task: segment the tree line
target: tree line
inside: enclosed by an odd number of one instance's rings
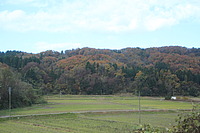
[[[0,85],[1,93],[0,104],[1,108],[7,108],[6,100],[8,96],[7,89],[9,85],[17,92],[12,94],[14,95],[19,98],[16,104],[15,106],[26,105],[30,105],[37,102],[35,99],[41,95],[64,93],[62,94],[71,94],[104,95],[120,93],[130,93],[137,94],[139,90],[142,96],[170,96],[174,95],[195,96],[200,96],[200,49],[194,48],[190,49],[182,47],[161,47],[159,48],[149,48],[145,49],[137,48],[127,48],[118,50],[86,48],[69,50],[59,52],[50,50],[36,54],[29,53],[18,51],[14,51],[0,52],[0,63],[1,61],[0,70]],[[12,80],[4,78],[6,72],[13,76],[9,76]],[[22,101],[19,101],[20,97],[21,97]]]

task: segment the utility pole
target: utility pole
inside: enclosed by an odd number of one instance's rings
[[[9,116],[11,116],[11,87],[8,88],[9,94]]]
[[[139,104],[138,102],[139,114],[139,124],[141,124],[141,112],[140,99],[140,92],[139,90],[138,100]]]

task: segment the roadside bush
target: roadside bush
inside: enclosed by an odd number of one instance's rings
[[[200,133],[200,116],[199,107],[197,106],[196,105],[191,113],[184,114],[180,114],[177,120],[176,120],[178,124],[175,126],[173,128],[171,132],[174,133]]]

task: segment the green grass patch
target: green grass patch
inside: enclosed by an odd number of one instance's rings
[[[68,113],[56,115],[51,115],[33,116],[10,118],[0,118],[0,132],[5,133],[16,133],[20,132],[33,133],[37,132],[40,133],[56,133],[60,132],[87,133],[102,133],[121,133],[132,132],[138,127],[139,117],[139,112],[111,112],[107,113],[86,113],[76,114]],[[90,95],[92,96],[84,95],[79,96],[67,95],[62,95],[61,97],[58,95],[54,95],[52,96],[46,96],[45,98],[49,102],[46,104],[40,104],[29,107],[24,108],[12,109],[11,114],[14,115],[20,115],[43,114],[65,112],[88,111],[95,111],[118,110],[138,110],[138,97],[128,96],[100,96]],[[164,111],[162,112],[141,112],[141,124],[150,124],[153,126],[163,128],[170,128],[175,122],[175,118],[177,118],[178,111]],[[162,99],[164,98],[141,97],[141,110],[150,109],[176,109],[174,110],[183,109],[192,109],[192,103],[188,102],[172,101],[167,101]],[[0,110],[0,116],[9,115],[8,110]]]
[[[109,96],[83,95],[62,95],[61,97],[58,95],[54,95],[52,96],[46,96],[45,99],[47,99],[48,103],[46,104],[40,104],[29,107],[22,108],[12,109],[11,114],[14,115],[19,115],[38,114],[51,113],[68,112],[83,111],[104,110],[137,110],[138,108],[138,97],[130,96],[113,96],[107,95]],[[163,98],[142,97],[141,98],[141,109],[145,110],[146,109],[192,109],[192,105],[190,102],[170,101],[163,100]],[[0,112],[0,116],[9,115],[9,114],[8,110],[1,110]]]
[[[125,123],[121,122],[113,121],[102,120],[79,117],[79,114],[63,114],[61,115],[53,115],[39,116],[35,116],[19,118],[19,119],[15,118],[15,119],[2,122],[0,122],[0,131],[5,132],[3,133],[13,132],[11,133],[16,132],[16,133],[21,132],[36,133],[34,132],[45,133],[67,132],[80,133],[110,133],[114,132],[117,133],[130,132],[134,130],[134,126],[130,123]]]
[[[0,132],[5,133],[11,133],[9,132],[16,133],[22,132],[33,133],[37,132],[40,133],[60,133],[64,132],[83,133],[127,133],[132,132],[138,128],[138,112],[112,112],[108,113],[88,113],[76,114],[72,113],[53,115],[34,116],[18,117],[10,119],[6,118],[0,121]],[[177,116],[178,112],[172,111],[168,111],[166,112],[141,112],[141,124],[150,124],[155,127],[165,129],[166,127],[169,128],[175,123],[175,119]]]

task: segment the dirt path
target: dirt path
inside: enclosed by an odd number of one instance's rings
[[[4,116],[0,116],[0,118],[7,118],[14,117],[12,118],[16,117],[20,117],[33,116],[49,115],[63,114],[70,113],[79,113],[77,114],[82,113],[102,113],[117,112],[139,112],[139,110],[92,110],[90,111],[81,111],[65,112],[49,113],[42,114],[38,114],[22,115],[18,115]],[[144,109],[146,110],[141,110],[141,112],[158,112],[173,111],[191,111],[191,109],[180,109],[182,110],[174,109]]]

